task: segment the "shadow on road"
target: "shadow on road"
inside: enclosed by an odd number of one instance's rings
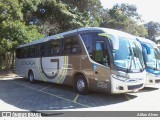
[[[122,94],[114,94],[116,95],[94,92],[90,92],[90,94],[88,95],[79,95],[75,92],[73,91],[72,87],[65,86],[61,85],[43,82],[36,82],[36,84],[32,84],[26,80],[21,78],[22,79],[8,80],[0,80],[0,99],[6,103],[14,106],[18,108],[32,111],[37,110],[55,110],[70,109],[74,109],[92,107],[105,106],[119,103],[124,102],[137,97],[136,95]]]
[[[143,89],[138,92],[153,92],[151,91],[159,90],[159,88],[153,87],[144,87]]]

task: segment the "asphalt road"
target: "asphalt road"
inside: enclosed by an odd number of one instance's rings
[[[108,94],[96,92],[91,92],[87,95],[80,95],[73,91],[72,87],[43,82],[38,82],[38,80],[35,84],[31,84],[28,80],[22,78],[12,79],[8,79],[2,80],[0,77],[0,111],[24,110],[31,111],[40,111],[38,110],[46,111],[59,110],[64,111],[62,110],[73,111],[160,111],[160,84],[151,87],[147,87],[140,91],[135,93],[119,94]]]

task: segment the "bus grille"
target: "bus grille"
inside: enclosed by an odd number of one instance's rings
[[[139,84],[139,85],[128,86],[128,90],[133,90],[139,88],[143,86],[143,84]]]

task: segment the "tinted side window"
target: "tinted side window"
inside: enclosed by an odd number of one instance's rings
[[[50,42],[49,41],[48,50],[47,54],[48,52],[48,56],[54,56],[62,54],[61,53],[61,40],[54,40]]]
[[[80,45],[76,36],[71,36],[73,37],[67,37],[63,39],[64,47],[64,54],[77,54],[81,52]]]
[[[21,48],[16,49],[16,57],[19,58],[27,58],[27,48],[25,47]]]
[[[30,46],[29,48],[28,46],[27,52],[28,52],[27,56],[28,58],[32,58],[35,57],[36,53],[35,46]]]
[[[21,48],[21,58],[27,58],[27,48],[25,47],[23,48]]]
[[[87,49],[89,54],[91,57],[92,59],[93,53],[93,48],[94,44],[93,46],[94,43],[93,38],[93,34],[91,33],[84,33],[86,34],[81,34],[82,39]]]
[[[37,57],[42,57],[46,56],[46,44],[44,43],[40,44],[37,46]]]
[[[17,49],[16,50],[16,58],[21,58],[21,49],[19,48]]]

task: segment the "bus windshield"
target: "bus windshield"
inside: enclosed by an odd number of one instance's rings
[[[152,68],[158,70],[160,70],[160,53],[157,48],[156,48],[151,45],[150,46],[150,52],[148,55],[146,52],[145,57],[145,59],[147,67]]]
[[[130,40],[126,38],[119,37],[118,40],[119,38],[119,49],[114,51],[113,53],[114,57],[114,64],[118,67],[128,70],[140,70],[144,68],[144,63],[142,53],[141,53],[142,51],[140,47],[136,41],[132,40]]]

